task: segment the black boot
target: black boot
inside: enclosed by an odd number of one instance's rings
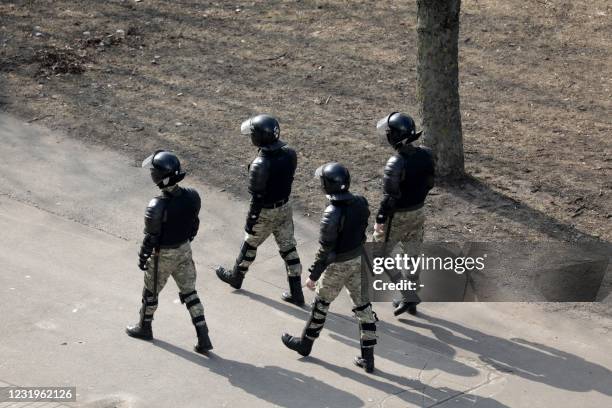
[[[140,339],[145,340],[152,340],[153,338],[151,322],[144,322],[142,321],[134,325],[126,326],[126,332],[129,336]]]
[[[143,288],[142,299],[142,305],[140,311],[140,319],[138,323],[126,327],[126,332],[129,336],[145,340],[152,340],[153,338],[151,322],[153,318],[153,314],[157,306],[157,299],[152,292],[145,288]]]
[[[194,348],[194,351],[201,354],[206,354],[213,349],[212,344],[208,335],[208,328],[206,324],[202,325],[195,325],[198,341]]]
[[[374,370],[374,347],[361,347],[361,357],[355,357],[354,361],[355,365],[364,369],[368,373],[372,373]]]
[[[218,266],[215,271],[219,279],[227,283],[231,286],[236,289],[240,289],[244,278],[244,274],[239,271],[235,266],[231,271],[226,269],[222,266]]]
[[[282,335],[282,341],[286,347],[293,350],[297,352],[303,356],[308,356],[311,352],[314,341],[304,336],[300,338],[292,336],[287,333]]]
[[[421,302],[411,302],[403,300],[393,300],[394,312],[394,316],[398,316],[406,312],[412,315],[417,315],[417,305]]]
[[[304,297],[301,284],[301,276],[288,276],[289,292],[284,292],[282,295],[282,299],[287,302],[292,303],[298,306],[304,306]]]
[[[310,316],[303,330],[301,337],[295,337],[285,333],[282,337],[282,341],[286,347],[298,352],[301,356],[308,356],[311,352],[314,341],[314,339],[318,338],[325,322],[327,313],[330,303],[323,300],[317,297],[315,297],[312,307]]]

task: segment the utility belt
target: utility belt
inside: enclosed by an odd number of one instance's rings
[[[188,239],[178,243],[174,244],[170,244],[160,245],[160,249],[176,249],[184,245],[190,241]]]
[[[336,254],[336,256],[333,262],[333,263],[344,262],[348,261],[361,255],[363,251],[363,246],[361,243],[359,246],[351,250],[345,251],[346,252]]]
[[[286,198],[272,203],[267,203],[262,206],[262,208],[267,209],[271,209],[278,208],[284,205],[289,201],[289,197]]]
[[[417,210],[423,207],[424,206],[424,202],[422,202],[417,204],[401,208],[397,208],[396,207],[395,212],[408,212]]]

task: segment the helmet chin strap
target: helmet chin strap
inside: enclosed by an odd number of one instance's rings
[[[165,178],[157,184],[158,187],[163,190],[170,190],[185,178],[186,173],[184,172],[177,171],[174,175],[171,175]]]
[[[161,187],[161,191],[166,192],[171,192],[177,189],[178,188],[178,184],[172,184],[174,185],[163,187]]]
[[[408,140],[407,138],[393,145],[393,148],[398,149],[402,148],[403,147],[407,144],[407,140]]]

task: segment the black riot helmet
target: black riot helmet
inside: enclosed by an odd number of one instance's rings
[[[350,174],[347,168],[340,164],[335,162],[330,162],[318,168],[315,173],[315,177],[320,179],[322,189],[330,200],[345,200],[353,196],[349,193],[350,181]]]
[[[185,177],[186,173],[181,170],[180,162],[177,156],[171,152],[162,150],[157,150],[155,153],[145,159],[142,163],[142,167],[149,167],[152,180],[160,189],[174,185],[181,181]]]
[[[241,128],[241,134],[250,136],[252,144],[264,150],[275,150],[285,145],[286,144],[279,140],[280,132],[280,127],[278,121],[272,116],[265,114],[260,114],[250,118],[242,123]]]
[[[415,122],[409,115],[398,112],[394,112],[379,120],[377,124],[377,130],[380,135],[386,138],[389,144],[395,148],[399,148],[418,139],[421,135],[422,131],[417,132]]]

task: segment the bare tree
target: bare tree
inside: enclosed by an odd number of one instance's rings
[[[438,175],[444,178],[461,177],[464,173],[464,160],[459,91],[458,68],[458,45],[460,0],[417,0],[418,59],[417,78],[418,96],[424,132],[423,140],[425,145],[432,148],[436,161],[436,170]]]

